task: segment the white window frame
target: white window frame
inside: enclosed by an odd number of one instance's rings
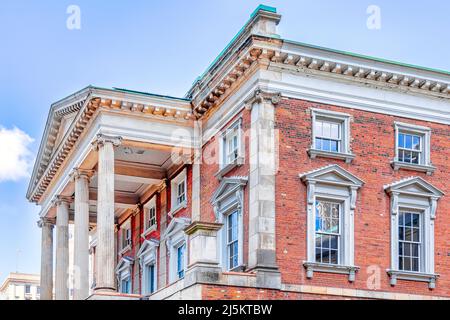
[[[431,129],[427,127],[411,124],[400,122],[394,122],[395,130],[395,156],[392,162],[392,166],[396,171],[402,169],[412,170],[426,173],[430,175],[434,172],[436,168],[432,165],[431,160],[431,155],[430,151],[431,145]],[[399,161],[399,134],[401,133],[419,136],[421,137],[421,156],[419,160],[419,164],[408,163]]]
[[[329,235],[338,236],[338,251],[337,264],[329,264],[332,265],[341,265],[343,260],[344,260],[343,255],[343,238],[344,240],[343,233],[343,209],[345,205],[345,198],[337,197],[332,198],[328,197],[329,198],[316,197],[314,212],[314,222],[317,218],[317,202],[326,202],[331,203],[338,204],[339,208],[339,233],[332,233],[318,232],[315,227],[315,231],[314,238],[319,233],[325,235]],[[317,262],[317,257],[315,256],[314,261],[317,263],[322,263],[324,262]],[[316,255],[316,245],[315,247],[315,253]],[[344,203],[343,201],[344,198]]]
[[[243,164],[244,162],[244,142],[242,125],[243,121],[241,116],[221,133],[219,144],[219,171],[214,175],[220,180],[228,173],[233,169]],[[228,149],[229,141],[236,136],[237,138],[237,153],[236,158],[232,161],[228,161]]]
[[[244,197],[244,187],[247,185],[248,179],[244,177],[232,177],[228,178],[224,178],[212,198],[211,202],[213,206],[217,222],[223,226],[217,235],[218,237],[217,245],[218,245],[217,251],[219,255],[219,263],[223,271],[244,271],[245,267],[243,262],[244,254],[243,248],[244,242],[244,224],[243,219]],[[227,231],[227,217],[234,212],[238,212],[238,266],[230,270],[228,261]]]
[[[132,235],[131,222],[131,218],[130,218],[120,226],[120,247],[121,249],[119,254],[122,254],[131,249],[132,245]],[[128,240],[127,235],[128,231],[130,235],[130,237]]]
[[[398,279],[404,280],[428,282],[430,289],[434,289],[439,275],[435,274],[434,255],[434,228],[436,216],[438,200],[445,194],[430,184],[420,177],[411,177],[384,187],[390,198],[391,202],[390,206],[391,226],[391,265],[387,272],[391,279],[391,285],[396,286]],[[399,253],[399,212],[409,210],[417,212],[422,212],[422,252],[421,256],[423,260],[420,267],[420,272],[416,272],[400,270],[398,261]]]
[[[157,215],[156,195],[155,195],[145,204],[143,208],[144,210],[144,231],[142,235],[144,237],[151,233],[152,232],[157,230],[157,222],[158,224]],[[151,211],[153,208],[155,216],[154,218],[155,222],[153,225],[148,225],[150,218]]]
[[[122,281],[129,279],[130,285],[130,292],[127,294],[132,294],[133,292],[132,270],[134,261],[133,259],[128,257],[123,257],[119,262],[116,268],[116,274],[118,285],[118,292],[123,294],[122,289],[123,291],[122,285]],[[123,293],[126,294],[128,293]]]
[[[151,239],[149,240],[145,240],[140,249],[137,255],[140,265],[142,273],[141,283],[142,293],[144,295],[150,295],[154,293],[158,290],[158,267],[157,260],[158,254],[157,250],[159,246],[159,241],[155,239]],[[152,293],[150,292],[150,288],[148,288],[148,284],[149,280],[147,277],[146,268],[150,265],[154,265],[154,292]]]
[[[354,218],[356,206],[357,195],[357,191],[363,186],[364,182],[344,169],[337,165],[331,165],[300,175],[300,177],[307,186],[307,261],[304,262],[304,266],[307,272],[307,278],[312,279],[315,272],[325,272],[347,274],[350,282],[355,282],[355,275],[359,268],[354,265]],[[341,231],[339,264],[334,264],[320,263],[316,262],[316,247],[315,243],[316,229],[316,202],[320,200],[339,203],[341,204],[340,222]]]
[[[168,214],[172,217],[178,211],[183,208],[187,208],[188,196],[187,171],[185,167],[176,177],[171,180],[171,212]],[[178,187],[180,183],[184,183],[184,196],[185,198],[183,202],[179,203],[177,202],[179,197],[178,191]]]
[[[163,237],[166,242],[167,248],[169,255],[169,282],[173,283],[182,279],[178,279],[177,257],[177,249],[184,244],[186,245],[184,260],[184,264],[185,276],[187,271],[188,259],[188,237],[184,231],[184,230],[190,223],[190,219],[182,217],[184,218],[173,218],[166,230],[166,232]]]
[[[308,152],[309,156],[313,159],[320,157],[330,158],[343,160],[347,163],[351,163],[356,156],[352,153],[350,144],[351,138],[351,130],[350,125],[351,115],[343,113],[326,110],[312,108],[311,111],[312,124],[311,135],[312,137],[311,146]],[[316,131],[316,122],[319,120],[329,122],[338,123],[340,126],[340,148],[339,152],[333,152],[321,150],[316,148],[316,138],[318,138],[318,134]]]

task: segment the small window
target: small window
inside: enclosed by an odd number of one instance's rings
[[[121,280],[121,293],[126,294],[130,294],[131,292],[131,277],[127,277]]]
[[[187,204],[187,169],[185,168],[174,178],[171,181],[171,211],[168,215],[172,215],[174,212],[183,207]]]
[[[30,294],[31,292],[31,286],[29,285],[25,285],[25,292],[26,294]]]
[[[322,157],[345,160],[347,163],[351,163],[355,156],[351,153],[350,142],[350,115],[327,110],[316,109],[312,109],[312,140],[311,147],[308,151],[311,158]]]
[[[420,171],[428,174],[432,174],[436,168],[431,165],[430,151],[431,131],[429,128],[403,123],[395,122],[395,140],[396,142],[395,157],[392,163],[394,170],[404,169]]]
[[[418,213],[402,211],[399,216],[399,246],[398,250],[399,256],[399,270],[406,271],[420,272],[422,245],[422,230],[421,215]]]
[[[145,222],[144,220],[145,226],[145,231],[147,231],[151,229],[156,226],[157,222],[156,217],[156,197],[153,197],[144,207],[144,216]]]
[[[410,134],[402,132],[399,132],[398,143],[398,157],[400,162],[412,164],[420,164],[423,162],[422,157],[422,137],[418,135]]]
[[[341,142],[342,144],[341,138],[342,124],[339,122],[335,122],[317,119],[316,118],[315,127],[316,132],[315,143],[316,149],[329,152],[340,152],[342,149]]]
[[[178,279],[180,279],[184,278],[185,272],[185,253],[186,245],[184,242],[182,245],[177,248],[177,275]]]
[[[151,294],[155,292],[155,287],[156,289],[155,282],[155,265],[153,264],[149,264],[145,266],[146,277],[145,278],[147,282],[147,288],[146,286],[147,292],[147,294]]]
[[[239,232],[238,225],[238,213],[239,212],[235,211],[227,217],[227,244],[228,262],[228,266],[229,270],[232,270],[239,266],[239,243],[238,236]]]
[[[240,146],[239,145],[239,127],[234,127],[228,131],[224,138],[224,165],[232,164],[233,163],[238,159]]]
[[[124,249],[132,245],[132,236],[131,227],[129,222],[127,222],[122,228],[122,249]]]
[[[39,295],[40,295],[40,289],[39,285],[36,289],[36,294]]]
[[[316,201],[316,209],[315,228],[316,232],[315,239],[315,246],[316,262],[328,264],[339,264],[341,228],[340,227],[340,216],[341,206],[339,203],[323,201]]]
[[[177,205],[181,205],[186,200],[185,191],[185,181],[183,181],[179,183],[177,187]]]

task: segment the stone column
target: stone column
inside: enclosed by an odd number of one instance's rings
[[[97,211],[97,234],[98,238],[97,255],[97,276],[96,291],[116,291],[115,280],[115,268],[114,245],[115,241],[114,224],[114,200],[114,147],[118,147],[121,143],[121,137],[111,137],[99,134],[94,144],[95,149],[98,150],[98,188]]]
[[[41,263],[40,286],[41,290],[40,295],[40,300],[53,300],[53,233],[54,223],[46,218],[41,218],[37,225],[42,229],[41,250]]]
[[[72,174],[72,177],[75,183],[75,209],[74,250],[74,300],[85,300],[89,295],[89,184],[90,178],[93,174],[93,171],[79,169],[75,169]]]
[[[69,232],[68,228],[69,218],[69,206],[72,201],[71,197],[57,196],[53,203],[56,205],[57,211],[56,226],[57,231],[56,244],[56,260],[55,283],[55,300],[69,300],[69,290],[68,286],[69,272]]]
[[[275,178],[277,171],[277,141],[278,137],[275,127],[275,106],[280,100],[280,95],[267,93],[257,90],[254,97],[247,104],[247,109],[251,110],[250,157],[249,200],[249,252],[248,261],[249,269],[259,271],[260,277],[256,280],[261,287],[272,287],[277,288],[282,284],[276,261],[276,253],[275,224],[276,220],[275,209]]]

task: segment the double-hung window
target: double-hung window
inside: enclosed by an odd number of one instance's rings
[[[186,244],[184,243],[178,247],[177,250],[177,275],[178,279],[180,279],[184,278],[185,272],[185,256]]]
[[[145,229],[144,231],[144,235],[146,235],[152,231],[155,230],[157,224],[156,215],[156,196],[155,196],[145,205],[144,206],[144,225]]]
[[[348,164],[356,157],[351,153],[350,142],[350,115],[333,111],[318,109],[311,109],[312,119],[312,133],[311,131],[312,140],[311,147],[308,151],[311,158],[322,157],[345,160]]]
[[[217,178],[222,179],[225,175],[236,167],[243,164],[243,157],[244,159],[243,150],[244,150],[243,143],[244,140],[242,136],[242,119],[239,119],[233,123],[233,124],[223,131],[220,138],[219,153],[219,163],[220,165],[219,172],[215,173]]]
[[[227,216],[227,250],[228,270],[232,270],[239,266],[239,228],[238,215],[239,215],[238,211],[234,211],[234,212]]]
[[[435,171],[435,167],[431,163],[430,145],[431,143],[431,131],[429,128],[411,124],[395,122],[395,157],[392,163],[393,170],[405,169],[425,172],[430,175]]]
[[[359,268],[354,265],[354,218],[357,207],[357,191],[363,186],[364,182],[348,171],[337,165],[331,165],[299,175],[307,185],[307,259],[304,263],[307,278],[313,278],[315,271],[347,274],[350,282],[355,281],[355,274]]]
[[[145,267],[146,276],[145,277],[147,282],[146,286],[147,290],[147,294],[151,294],[155,292],[156,285],[155,284],[155,265],[153,264],[147,264]]]
[[[421,270],[422,238],[422,224],[421,213],[417,212],[411,212],[411,210],[405,211],[402,210],[399,214],[399,233],[398,238],[399,242],[398,246],[399,270],[405,271],[420,272]]]
[[[186,188],[185,182],[184,180],[179,183],[178,182],[177,189],[177,205],[181,205],[186,199],[186,194],[185,196]]]
[[[398,161],[411,164],[421,164],[423,160],[422,153],[423,155],[422,145],[423,145],[422,141],[423,137],[418,135],[404,132],[400,131],[398,135]]]
[[[177,211],[181,208],[185,206],[188,200],[187,197],[187,171],[185,167],[175,178],[171,180],[171,211],[169,215],[171,215]]]
[[[124,223],[121,228],[121,249],[124,250],[128,249],[132,244],[132,238],[131,223],[132,222],[128,221]]]
[[[435,274],[434,230],[438,204],[438,200],[445,194],[441,191],[420,177],[411,177],[385,186],[385,191],[389,194],[391,202],[390,206],[391,220],[390,224],[391,228],[391,267],[388,271],[391,281],[391,285],[396,286],[398,279],[404,280],[428,282],[430,290],[435,288],[438,275]]]
[[[121,288],[121,293],[126,294],[130,294],[131,292],[131,277],[129,276],[125,278],[124,277],[121,281],[121,283],[120,290]]]
[[[341,203],[319,200],[316,203],[315,229],[316,230],[315,239],[315,248],[316,262],[328,264],[340,264],[340,252],[341,230],[340,222],[341,218]]]
[[[315,146],[317,150],[329,152],[340,152],[342,149],[342,122],[334,122],[320,119],[316,119],[315,126],[316,135],[315,138]]]

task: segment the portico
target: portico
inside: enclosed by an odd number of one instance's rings
[[[47,138],[47,144],[53,144],[48,167],[53,169],[34,173],[36,183],[29,193],[42,207],[40,226],[42,227],[42,298],[51,299],[54,285],[56,300],[65,300],[69,298],[69,269],[68,228],[69,222],[75,224],[74,243],[74,300],[86,299],[91,293],[105,294],[117,291],[116,269],[117,263],[116,226],[120,218],[145,202],[151,194],[165,185],[165,180],[173,171],[191,161],[193,132],[190,103],[186,101],[138,93],[92,88],[87,88],[84,93],[84,101],[74,102],[71,97],[53,107],[53,116],[59,113],[58,119],[52,119],[52,135]],[[89,282],[90,265],[89,260],[89,240],[92,235],[96,236],[96,246],[94,278],[94,288]],[[55,283],[53,284],[53,225],[56,229]]]

